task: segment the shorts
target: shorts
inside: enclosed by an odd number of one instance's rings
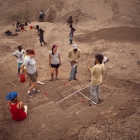
[[[37,81],[38,73],[36,72],[32,74],[28,74],[29,77],[32,82],[36,82]]]
[[[51,64],[51,67],[54,68],[59,68],[60,64]]]
[[[20,67],[22,64],[23,63],[18,63],[18,69],[20,69]]]

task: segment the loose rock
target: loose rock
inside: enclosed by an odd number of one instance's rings
[[[112,67],[108,67],[111,69],[112,69]]]
[[[122,65],[122,69],[126,69],[128,67],[126,65]]]
[[[140,65],[140,61],[138,61],[137,64]]]

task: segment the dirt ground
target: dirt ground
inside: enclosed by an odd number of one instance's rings
[[[99,0],[98,2],[94,0],[76,0],[66,1],[62,0],[58,1],[28,0],[20,1],[0,0],[0,15],[1,19],[0,24],[0,89],[0,140],[23,140],[27,139],[34,140],[115,140],[140,140],[140,134],[140,69],[140,1],[122,0]],[[45,85],[38,85],[38,89],[40,89],[42,93],[34,94],[34,98],[29,98],[25,95],[28,89],[28,79],[22,84],[17,76],[17,65],[16,58],[11,55],[16,50],[18,45],[22,45],[23,49],[34,49],[36,53],[35,59],[39,76],[37,81],[43,81]],[[83,94],[90,98],[89,87],[89,83],[90,75],[86,68],[86,61],[89,57],[91,60],[91,66],[94,66],[94,55],[96,52],[100,52],[106,56],[109,60],[105,65],[106,69],[103,78],[103,85],[101,86],[100,101],[99,105],[90,106],[89,101],[78,92],[60,103],[57,102],[80,89]],[[68,52],[72,47],[69,43],[69,27],[66,22],[70,15],[73,15],[75,31],[73,43],[76,43],[82,52],[82,60],[79,62],[77,75],[78,81],[68,81],[70,70],[71,68],[67,58]],[[11,91],[18,91],[21,102],[22,100],[28,107],[28,116],[24,121],[18,122],[12,120],[9,111],[6,106],[7,102],[5,99],[6,94]],[[17,12],[19,12],[21,17],[20,21],[30,20],[30,24],[34,26],[38,25],[45,30],[45,40],[48,44],[44,46],[40,46],[37,30],[33,29],[29,29],[29,26],[24,27],[29,31],[19,32],[17,36],[7,36],[5,33],[6,29],[14,32],[13,22],[14,24],[14,18],[18,17]],[[58,45],[58,49],[61,53],[62,65],[59,69],[59,80],[57,80],[50,82],[50,69],[48,63],[48,54],[54,44]],[[45,22],[37,22],[37,14],[41,8],[45,13]],[[19,11],[24,11],[24,18]],[[17,87],[15,87],[9,82],[13,82]]]

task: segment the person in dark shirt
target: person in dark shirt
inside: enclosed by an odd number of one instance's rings
[[[39,25],[36,25],[36,29],[38,30],[39,33]]]
[[[71,25],[70,24],[70,28],[69,39],[71,45],[72,43],[73,37],[75,30],[75,28]]]
[[[44,29],[43,31],[41,27],[39,30],[40,39],[40,43],[42,47],[42,43],[43,41],[44,45],[48,44],[44,41]]]
[[[72,16],[70,16],[68,20],[68,24],[71,25],[72,25],[73,21]]]

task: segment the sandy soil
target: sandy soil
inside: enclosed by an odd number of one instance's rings
[[[136,140],[140,139],[140,120],[139,116],[140,112],[140,91],[140,49],[139,45],[140,41],[140,1],[122,0],[99,0],[98,2],[94,0],[59,1],[40,0],[20,1],[0,0],[0,15],[1,19],[0,38],[0,89],[1,93],[0,98],[0,140],[22,140],[27,139],[40,140],[95,140],[108,140],[106,139],[116,140],[120,139],[127,140]],[[55,104],[65,97],[86,86],[90,86],[88,81],[90,76],[86,68],[86,61],[89,57],[91,60],[91,65],[93,65],[94,61],[93,57],[96,52],[101,52],[110,59],[105,65],[106,69],[103,79],[100,96],[101,100],[99,104],[95,106],[89,106],[89,103],[81,94],[77,93],[66,100],[58,104]],[[28,79],[22,84],[17,76],[17,66],[16,59],[10,54],[16,50],[18,45],[22,45],[25,50],[29,48],[35,49],[36,53],[35,59],[37,63],[37,67],[39,75],[38,80],[44,82],[46,85],[38,85],[38,88],[41,89],[41,93],[35,94],[33,99],[26,98],[26,93],[28,89]],[[83,54],[82,59],[79,64],[78,69],[77,81],[68,81],[70,69],[67,56],[69,51],[72,47],[69,43],[68,36],[70,29],[66,22],[69,15],[73,15],[75,31],[73,43],[77,43]],[[16,122],[12,120],[9,111],[6,107],[7,101],[5,101],[5,95],[11,91],[18,91],[20,95],[20,99],[28,105],[28,116],[23,122]],[[17,36],[6,36],[4,31],[9,30],[14,32],[14,28],[12,24],[14,23],[14,18],[19,16],[14,13],[20,13],[21,21],[27,20],[34,26],[38,25],[45,30],[45,40],[48,44],[45,46],[40,46],[37,30],[33,29],[23,32],[19,32]],[[48,64],[48,54],[53,44],[56,44],[61,53],[62,65],[59,69],[59,80],[51,82],[49,81],[50,75],[50,70]],[[37,22],[37,16],[39,9],[43,9],[46,15],[45,18],[45,22]],[[86,96],[90,98],[89,87],[81,91]],[[9,82],[13,82],[18,87],[15,87]],[[24,12],[24,16],[19,12],[20,11]],[[24,28],[28,29],[29,25]]]

